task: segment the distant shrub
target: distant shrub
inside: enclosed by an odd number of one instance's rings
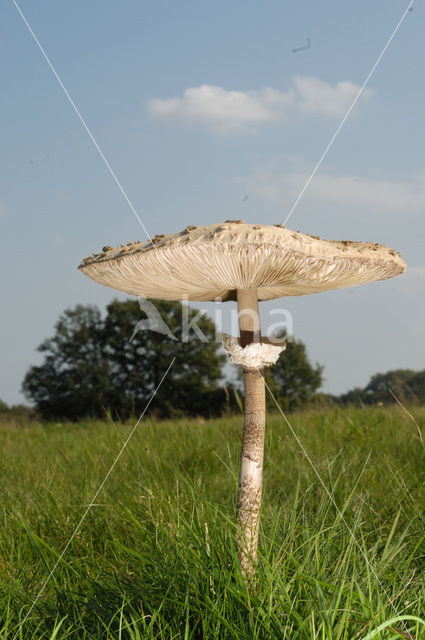
[[[0,399],[0,425],[5,423],[9,425],[14,424],[17,426],[21,426],[31,421],[38,420],[40,416],[35,409],[21,404],[9,406]]]

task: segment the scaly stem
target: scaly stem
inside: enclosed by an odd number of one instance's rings
[[[262,368],[255,370],[244,368],[244,390],[245,394],[244,413],[244,427],[241,458],[240,477],[237,508],[237,539],[238,555],[244,577],[249,581],[254,577],[257,558],[259,520],[262,492],[262,481],[265,431],[265,387]],[[261,336],[258,308],[258,297],[257,290],[237,290],[237,295],[241,348],[255,342],[260,342]]]

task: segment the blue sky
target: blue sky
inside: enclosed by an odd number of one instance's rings
[[[150,235],[175,232],[191,224],[201,225],[231,219],[267,224],[283,222],[357,92],[409,3],[402,0],[297,2],[186,2],[154,1],[31,2],[22,0],[20,7],[98,143]],[[262,305],[265,324],[268,310],[284,305],[294,317],[295,337],[305,341],[311,359],[325,365],[325,391],[336,393],[367,382],[372,373],[397,368],[425,369],[425,256],[425,176],[423,111],[425,96],[423,77],[425,10],[423,3],[415,2],[355,107],[288,222],[289,227],[330,239],[374,240],[400,250],[409,267],[405,275],[391,281]],[[1,284],[2,308],[0,323],[0,398],[9,403],[22,401],[19,388],[28,366],[41,361],[35,347],[53,332],[54,323],[65,308],[80,303],[104,304],[120,294],[91,282],[75,269],[82,258],[104,246],[147,237],[76,115],[11,0],[2,5],[0,53],[2,167],[0,197],[0,222],[3,260]],[[291,50],[304,44],[309,36],[311,48],[295,53]]]

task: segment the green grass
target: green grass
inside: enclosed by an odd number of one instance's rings
[[[234,521],[242,422],[242,417],[211,421],[145,422],[141,423],[87,516],[25,623],[20,625],[133,426],[101,422],[0,427],[0,639],[22,638],[227,639],[331,640],[425,638],[425,451],[417,430],[425,431],[425,409],[411,409],[418,426],[399,408],[353,410],[328,409],[294,414],[289,419],[325,484],[326,491],[281,415],[268,417],[266,448],[264,495],[257,579],[249,590],[241,579],[234,548]]]

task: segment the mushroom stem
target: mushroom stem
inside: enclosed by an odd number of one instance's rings
[[[254,577],[257,558],[259,520],[262,491],[262,481],[265,429],[265,387],[262,367],[257,370],[249,369],[244,367],[244,424],[237,509],[237,541],[238,555],[242,572],[245,578],[250,580]],[[237,298],[241,348],[261,340],[260,322],[258,310],[258,293],[256,289],[237,289]]]

